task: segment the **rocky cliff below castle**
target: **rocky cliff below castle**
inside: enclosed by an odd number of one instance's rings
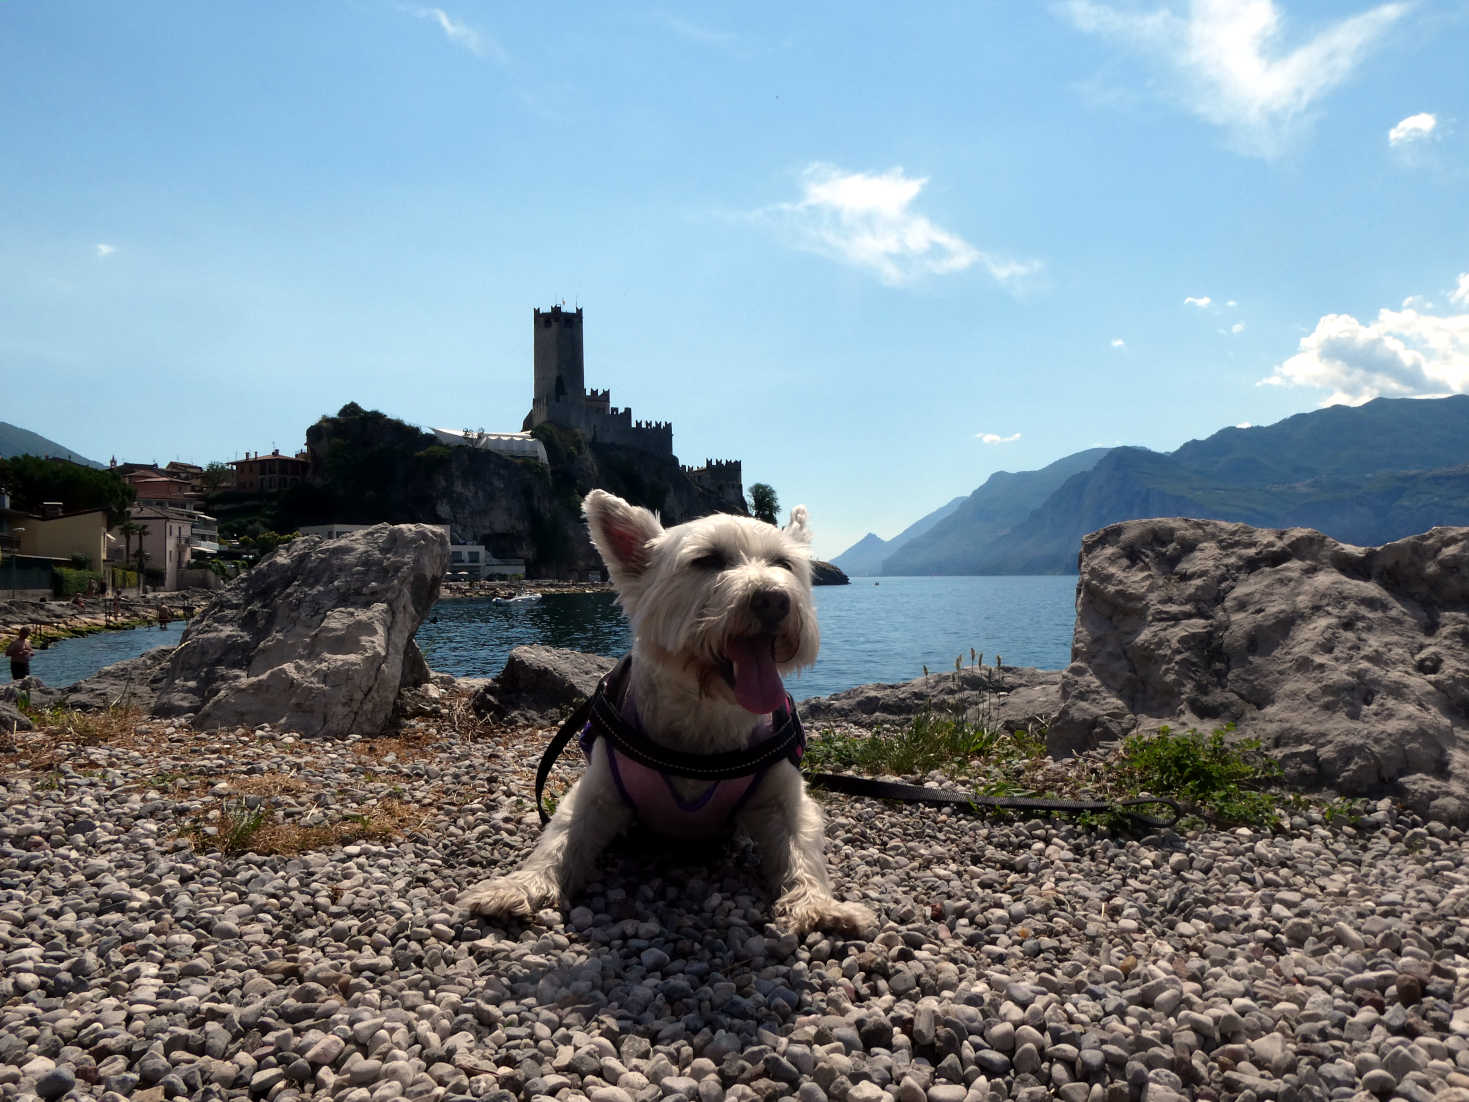
[[[483,544],[496,557],[525,560],[528,576],[557,577],[600,571],[600,562],[587,537],[580,512],[580,500],[590,489],[599,487],[659,512],[667,523],[677,523],[712,512],[747,513],[744,498],[731,487],[700,485],[671,456],[657,456],[625,446],[588,441],[575,430],[545,423],[533,431],[546,449],[548,463],[465,447],[446,447],[428,432],[350,402],[334,416],[323,417],[306,432],[312,474],[282,500],[280,522],[284,530],[315,524],[428,523],[450,525],[455,541]]]

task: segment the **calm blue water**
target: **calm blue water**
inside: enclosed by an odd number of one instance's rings
[[[932,673],[952,668],[957,655],[968,665],[970,647],[992,662],[998,653],[1007,665],[1060,669],[1068,663],[1074,619],[1075,576],[854,579],[850,586],[817,587],[814,594],[822,631],[822,647],[816,666],[786,685],[796,700],[825,695],[864,683],[905,681],[921,675],[925,663]],[[624,619],[611,594],[553,596],[509,603],[486,599],[441,601],[420,628],[416,638],[431,668],[459,676],[493,677],[499,673],[512,647],[534,642],[607,655],[621,655],[632,642]],[[156,628],[107,633],[63,642],[36,654],[31,670],[49,685],[64,685],[90,675],[102,666],[178,640],[183,624],[175,621],[166,632]]]
[[[952,668],[957,655],[968,665],[971,646],[991,663],[997,654],[1008,664],[1059,670],[1068,663],[1074,620],[1075,576],[855,578],[850,586],[819,587],[813,591],[822,631],[822,650],[814,667],[786,685],[797,700],[820,696],[865,683],[906,681],[922,674],[925,663],[933,673]],[[513,646],[536,642],[607,655],[623,654],[632,641],[624,619],[611,594],[548,596],[536,601],[461,600],[440,602],[416,636],[431,668],[461,676],[495,677]]]
[[[35,651],[30,672],[51,687],[67,685],[91,675],[104,666],[139,655],[148,650],[161,645],[178,645],[186,621],[174,620],[162,631],[157,626],[106,632],[75,639],[64,640],[46,649]],[[8,665],[3,671],[8,680]]]

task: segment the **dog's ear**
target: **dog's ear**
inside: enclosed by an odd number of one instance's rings
[[[792,509],[789,522],[783,530],[786,535],[798,542],[810,545],[812,538],[812,532],[808,523],[808,509],[803,505],[798,505]]]
[[[663,529],[657,517],[645,508],[634,506],[616,496],[601,490],[592,490],[584,499],[583,508],[592,540],[616,584],[639,577],[647,568],[651,559],[648,543],[662,533]]]

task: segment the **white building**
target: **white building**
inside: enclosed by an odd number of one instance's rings
[[[514,433],[493,433],[435,428],[431,430],[440,443],[449,446],[466,446],[495,452],[506,456],[533,459],[543,464],[548,464],[547,454],[543,444],[528,432]]]
[[[432,525],[440,529],[450,540],[450,561],[444,576],[454,580],[481,580],[497,577],[507,578],[524,577],[525,571],[524,561],[520,559],[499,559],[490,554],[483,545],[454,543],[450,526],[446,524]],[[371,526],[363,524],[336,524],[302,526],[298,531],[303,536],[322,536],[330,540]]]
[[[147,529],[140,537],[145,569],[162,571],[162,583],[157,588],[170,592],[179,589],[179,571],[187,569],[194,555],[208,555],[218,552],[218,532],[215,518],[191,509],[160,505],[134,505],[129,511],[130,521]],[[109,560],[120,561],[129,541],[114,529],[114,540],[109,543]],[[136,566],[137,537],[134,537],[129,565]]]

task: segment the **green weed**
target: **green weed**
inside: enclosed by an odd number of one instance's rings
[[[1117,785],[1132,796],[1143,793],[1174,798],[1192,805],[1195,814],[1211,822],[1266,827],[1277,825],[1282,815],[1280,797],[1263,790],[1282,778],[1280,765],[1263,753],[1258,739],[1228,740],[1232,724],[1207,736],[1195,731],[1175,735],[1166,725],[1153,734],[1133,735],[1124,740],[1115,768]]]
[[[967,720],[962,717],[926,711],[914,717],[906,726],[895,729],[883,729],[864,735],[841,734],[827,730],[809,744],[803,763],[812,771],[856,770],[861,772],[912,775],[938,770],[953,773],[968,773],[976,765],[992,765],[998,760],[1011,761],[1044,755],[1044,740],[1028,732],[1011,732]]]

